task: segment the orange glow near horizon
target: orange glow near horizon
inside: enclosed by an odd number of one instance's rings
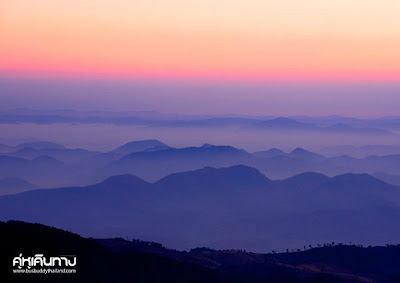
[[[308,1],[264,1],[250,0],[190,1],[174,0],[134,1],[118,0],[114,1],[64,0],[4,0],[0,5],[0,76],[66,76],[137,77],[261,79],[327,80],[338,79],[400,80],[400,21],[398,17],[400,4],[397,0],[377,1],[368,0]]]

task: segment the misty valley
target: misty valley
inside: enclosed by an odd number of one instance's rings
[[[139,269],[132,273],[114,266],[112,262],[117,262],[124,266],[130,262],[156,269],[154,276],[165,278],[159,282],[183,282],[197,273],[199,282],[381,282],[395,282],[400,276],[395,266],[400,260],[399,242],[400,236],[400,148],[397,144],[332,145],[309,150],[302,147],[284,148],[273,147],[250,151],[228,144],[221,145],[206,143],[199,146],[175,146],[157,139],[134,140],[105,150],[72,147],[59,142],[34,139],[18,143],[0,144],[0,229],[9,257],[18,250],[16,239],[21,231],[39,242],[44,250],[59,252],[56,242],[65,239],[64,245],[73,250],[75,241],[81,245],[90,247],[86,252],[76,251],[82,258],[88,258],[91,252],[103,254],[106,258],[97,260],[99,265],[110,266],[110,272],[98,277],[96,282],[109,282],[116,272],[121,273],[120,282],[148,282],[142,278],[151,278],[150,273]],[[166,120],[162,128],[169,129],[193,130],[199,127],[204,130],[234,126],[243,136],[248,127],[262,126],[258,131],[318,135],[329,134],[364,139],[371,135],[396,141],[397,119],[381,122],[346,120],[349,126],[334,126],[336,133],[329,133],[333,127],[328,125],[346,118],[317,119],[303,118],[212,119],[197,117],[178,121],[174,117]],[[76,278],[84,282],[93,266],[87,264]],[[389,257],[392,261],[385,270],[378,268],[378,260],[387,262]],[[354,267],[347,258],[357,260],[359,264]],[[75,127],[80,127],[84,118],[80,117]],[[374,269],[369,260],[363,257],[374,258]],[[349,131],[350,126],[364,130]],[[154,116],[150,123],[160,123]],[[33,118],[25,115],[31,124]]]

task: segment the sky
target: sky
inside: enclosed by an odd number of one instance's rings
[[[198,100],[207,105],[212,104],[216,112],[259,113],[267,106],[267,112],[302,114],[322,114],[327,112],[323,104],[335,101],[328,114],[343,113],[358,115],[395,115],[394,106],[399,106],[400,78],[400,2],[396,0],[302,0],[217,0],[190,1],[186,0],[109,0],[1,0],[0,5],[0,75],[3,89],[13,83],[19,86],[20,93],[0,94],[3,108],[14,107],[14,102],[23,98],[47,99],[50,104],[58,99],[60,103],[71,98],[54,94],[43,95],[54,86],[54,81],[67,80],[77,88],[82,84],[79,80],[101,81],[108,80],[145,84],[141,89],[123,88],[127,83],[117,84],[118,89],[112,98],[121,108],[125,107],[127,98],[131,107],[150,108],[146,110],[212,112],[209,107],[197,107]],[[177,99],[188,101],[183,107],[163,106],[152,104],[154,97],[150,93],[162,88],[161,99],[166,102]],[[21,89],[21,84],[26,85],[36,79],[43,89],[35,88],[35,92]],[[227,108],[217,108],[225,98],[237,101]],[[353,110],[341,111],[340,105],[359,102]],[[99,99],[105,103],[95,107],[106,107],[111,95],[103,94]],[[76,103],[71,107],[78,107],[84,88],[76,91]],[[226,92],[237,87],[242,91],[229,96]],[[167,83],[181,84],[178,92]],[[198,88],[199,82],[207,82],[207,87]],[[280,82],[279,90],[270,87]],[[333,93],[335,89],[344,90],[340,93]],[[294,104],[285,109],[284,103]],[[249,92],[256,91],[251,96],[248,100]],[[332,89],[323,91],[324,87]]]

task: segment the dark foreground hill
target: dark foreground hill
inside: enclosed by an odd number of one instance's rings
[[[198,265],[177,261],[156,255],[131,252],[123,253],[115,253],[97,243],[93,240],[83,238],[75,234],[61,230],[38,224],[32,224],[20,222],[0,222],[0,282],[150,282],[218,282],[217,272]],[[42,254],[46,257],[66,255],[75,255],[77,259],[76,274],[13,274],[13,258],[21,253],[25,258],[38,254]]]
[[[357,246],[350,246],[330,244],[319,248],[311,248],[305,251],[291,252],[276,254],[258,254],[237,250],[214,250],[206,248],[199,248],[186,252],[167,249],[156,243],[118,239],[105,239],[97,240],[84,238],[72,233],[42,225],[19,222],[0,222],[0,247],[2,252],[0,256],[0,282],[154,282],[261,282],[282,283],[311,282],[319,283],[354,282],[400,282],[400,246],[374,247],[364,248]],[[33,274],[16,274],[12,272],[12,259],[20,253],[27,257],[41,252],[46,257],[68,254],[77,256],[76,274],[49,274],[45,275]]]

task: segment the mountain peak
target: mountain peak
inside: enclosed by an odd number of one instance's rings
[[[171,174],[155,183],[157,186],[175,188],[195,188],[208,189],[213,188],[217,190],[224,189],[249,189],[249,183],[255,188],[263,187],[271,181],[255,168],[242,165],[236,165],[236,166],[221,168],[206,167],[197,170]]]
[[[303,148],[299,147],[295,149],[290,153],[308,153],[310,152],[306,150]]]
[[[363,174],[346,173],[346,174],[339,175],[332,178],[333,183],[334,182],[339,182],[348,183],[350,182],[356,184],[360,184],[364,183],[369,184],[375,184],[388,185],[387,183],[383,181],[372,176],[373,175],[363,173]]]
[[[203,144],[201,147],[203,148],[207,148],[215,146],[214,145],[207,143]]]
[[[296,175],[292,177],[287,179],[288,180],[296,180],[312,178],[317,178],[326,180],[330,180],[330,178],[323,174],[314,172],[305,172]]]
[[[151,140],[145,140],[135,141],[129,142],[113,150],[112,152],[122,154],[127,154],[131,153],[144,151],[149,150],[156,148],[160,150],[170,148],[169,146],[157,140],[153,140],[149,139]]]
[[[196,160],[196,158],[205,159],[209,158],[216,159],[222,156],[241,157],[248,157],[249,155],[246,151],[230,146],[219,146],[211,145],[209,146],[194,147],[176,148],[169,148],[165,150],[149,152],[141,151],[143,152],[134,152],[126,155],[121,158],[121,160],[130,160],[138,158],[144,160],[161,160],[159,159],[168,160],[181,159]]]

